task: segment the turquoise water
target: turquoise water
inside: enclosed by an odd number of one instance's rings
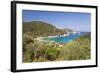
[[[86,34],[88,32],[81,32],[79,33],[72,33],[67,36],[61,36],[50,38],[46,39],[49,40],[51,40],[56,42],[59,43],[65,43],[75,39],[81,36]]]

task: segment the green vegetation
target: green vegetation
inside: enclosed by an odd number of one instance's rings
[[[31,32],[35,37],[38,36],[46,36],[59,35],[65,33],[67,32],[65,31],[72,31],[70,29],[66,30],[68,29],[59,29],[52,25],[41,21],[36,21],[32,22],[23,22],[23,33],[26,34],[27,32]]]
[[[58,57],[60,53],[60,52],[57,48],[53,47],[48,47],[50,48],[46,49],[46,58],[51,61],[56,60]]]
[[[58,35],[59,34],[65,33],[65,30],[58,29],[54,26],[53,26],[50,24],[45,23],[41,22],[30,22],[32,23],[26,22],[28,23],[24,23],[23,26],[23,38],[22,36],[23,40],[23,55],[22,59],[23,57],[22,61],[25,63],[34,62],[39,62],[52,61],[56,61],[71,60],[84,60],[92,58],[89,56],[91,56],[90,53],[91,55],[90,42],[91,42],[90,33],[89,33],[74,40],[64,44],[57,43],[49,41],[43,42],[36,40],[34,39],[41,36],[55,35],[54,34]],[[63,45],[61,46],[58,45]],[[67,32],[67,29],[66,30]]]
[[[53,61],[68,60],[81,60],[90,59],[90,35],[88,34],[84,36],[82,36],[79,38],[69,42],[65,44],[61,47],[56,46],[60,44],[53,43],[53,44],[49,43],[45,44],[47,43],[43,43],[36,41],[34,42],[32,41],[26,45],[23,49],[23,62],[40,62],[49,61]]]
[[[62,47],[60,56],[61,60],[81,60],[90,59],[90,55],[91,57],[90,52],[90,34],[86,34],[88,35],[81,36],[80,38],[76,39],[75,40],[68,43],[67,43]]]

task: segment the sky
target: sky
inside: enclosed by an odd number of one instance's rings
[[[91,27],[91,14],[89,13],[84,13],[80,12],[82,13],[76,12],[63,12],[49,11],[42,11],[28,10],[23,10],[22,13],[22,21],[24,22],[39,21],[43,21],[51,24],[55,26],[60,29],[67,28],[77,31],[79,31],[90,32],[91,30],[90,31]]]

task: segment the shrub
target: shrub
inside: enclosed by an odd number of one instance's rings
[[[78,38],[72,41],[65,44],[60,52],[61,54],[60,53],[60,58],[63,60],[81,60],[90,59],[91,54],[89,53],[91,53],[90,50],[90,39],[89,34],[87,35],[85,35]]]
[[[57,49],[53,47],[49,48],[46,50],[46,55],[47,59],[51,61],[56,60],[60,53],[61,52]]]

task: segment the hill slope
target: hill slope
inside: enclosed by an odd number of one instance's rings
[[[54,35],[59,35],[64,33],[64,31],[60,29],[57,28],[51,24],[45,22],[39,21],[35,21],[31,22],[23,22],[23,33],[25,33],[30,32],[36,36],[48,36],[51,35],[49,36]]]

